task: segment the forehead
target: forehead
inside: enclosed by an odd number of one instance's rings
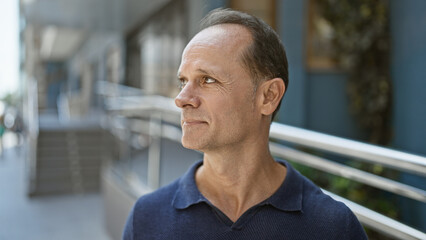
[[[251,34],[249,30],[242,26],[237,24],[219,24],[207,28],[203,30],[196,34],[188,44],[185,50],[195,45],[205,45],[211,47],[219,47],[225,51],[228,50],[238,50],[252,42],[252,38]]]
[[[252,37],[250,32],[245,27],[235,24],[221,24],[206,28],[193,37],[184,50],[182,57],[181,66],[189,63],[193,64],[197,63],[201,63],[205,60],[212,62],[222,63],[227,62],[239,62],[242,51],[252,42]]]

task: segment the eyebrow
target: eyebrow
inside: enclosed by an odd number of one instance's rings
[[[207,75],[212,75],[214,77],[220,77],[220,75],[213,71],[206,70],[199,68],[197,69],[196,70],[196,71]],[[182,78],[181,76],[181,72],[178,72],[177,75],[178,78]]]

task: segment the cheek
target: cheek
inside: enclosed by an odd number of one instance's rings
[[[246,120],[252,116],[254,110],[254,106],[252,89],[247,86],[239,86],[233,88],[230,92],[222,94],[223,93],[216,92],[216,94],[212,95],[205,99],[207,104],[208,111],[212,119],[216,119],[218,124],[239,125],[243,125]]]
[[[250,120],[253,114],[253,105],[251,99],[245,100],[236,101],[235,99],[229,99],[222,101],[218,102],[211,110],[212,118],[217,120],[215,121],[221,128],[225,129],[229,129],[230,126],[237,127],[244,127]]]

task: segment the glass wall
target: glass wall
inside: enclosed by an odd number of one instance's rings
[[[132,86],[142,88],[148,94],[156,94],[171,97],[176,96],[178,92],[176,76],[182,52],[188,37],[187,23],[185,1],[172,1],[156,13],[136,30],[136,34],[130,34],[128,38],[128,58],[127,83]]]

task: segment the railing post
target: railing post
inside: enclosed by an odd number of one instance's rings
[[[153,113],[150,118],[150,122],[149,126],[150,126],[149,132],[150,136],[150,145],[148,155],[148,166],[147,179],[148,185],[152,190],[159,188],[160,184],[160,169],[161,147],[161,113]]]
[[[27,91],[27,95],[25,100],[24,111],[24,117],[26,121],[28,127],[27,154],[26,158],[27,160],[27,172],[26,172],[28,180],[27,190],[27,194],[30,196],[34,194],[36,189],[37,173],[37,151],[39,131],[39,126],[38,103],[38,88],[37,81],[33,78],[27,78],[28,84],[26,91]]]

